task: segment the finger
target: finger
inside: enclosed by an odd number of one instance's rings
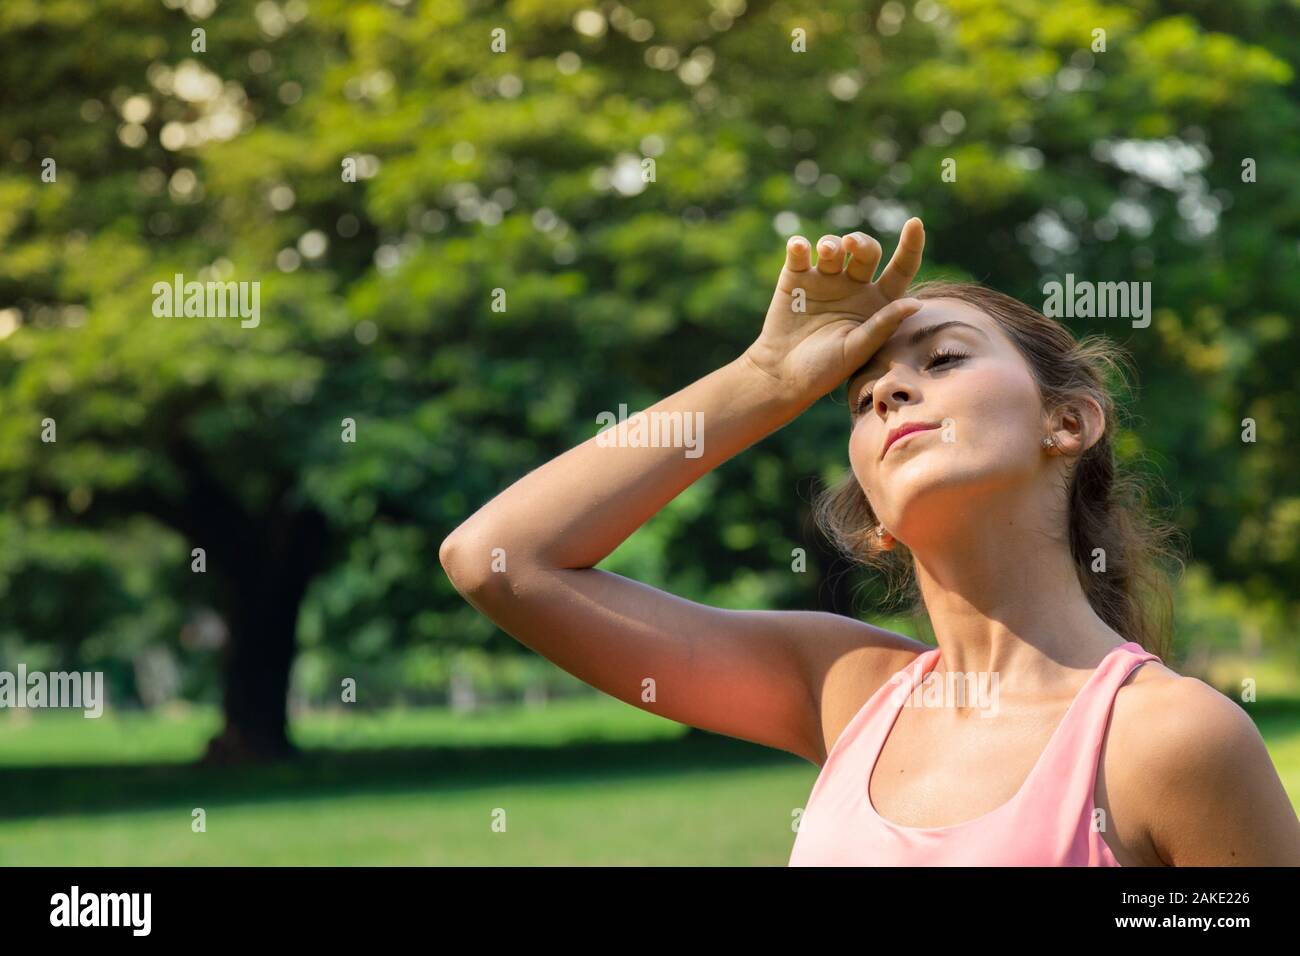
[[[918,311],[922,306],[922,302],[914,298],[900,298],[889,303],[852,331],[845,338],[844,350],[848,367],[854,369],[860,368],[882,347],[904,319]]]
[[[787,242],[787,255],[784,268],[792,272],[800,272],[807,271],[811,264],[811,243],[801,235],[793,235]]]
[[[851,255],[846,272],[853,279],[863,282],[870,282],[874,276],[882,255],[882,250],[878,241],[862,232],[853,232],[844,237],[844,243]]]
[[[842,271],[844,257],[839,237],[832,235],[823,235],[819,241],[817,247],[818,254],[817,267],[818,271],[827,275],[834,275]]]
[[[899,244],[877,283],[882,293],[888,298],[896,299],[904,295],[919,270],[924,248],[924,229],[920,219],[913,216],[904,226],[900,236]]]

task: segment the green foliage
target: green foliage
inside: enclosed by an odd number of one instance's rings
[[[1293,641],[1300,544],[1295,304],[1300,298],[1296,8],[1289,4],[1059,4],[1046,0],[790,5],[714,0],[710,14],[663,0],[576,24],[587,3],[260,3],[225,0],[201,20],[172,3],[9,0],[0,9],[0,410],[0,640],[62,647],[175,643],[180,623],[201,606],[225,607],[229,577],[265,548],[211,554],[207,578],[188,573],[189,550],[223,525],[267,530],[320,514],[329,528],[299,624],[305,643],[374,662],[432,646],[517,649],[453,592],[436,565],[437,542],[472,510],[538,463],[594,433],[597,412],[648,403],[729,360],[755,336],[791,228],[810,236],[862,227],[889,242],[908,214],[925,217],[930,273],[965,274],[1033,303],[1052,275],[1152,282],[1158,312],[1150,329],[1106,328],[1133,349],[1142,378],[1132,442],[1161,465],[1171,507],[1212,579],[1276,608],[1267,639]],[[731,606],[812,606],[826,599],[826,561],[813,551],[808,575],[789,574],[790,550],[810,545],[808,478],[846,468],[847,413],[838,395],[722,469],[627,543],[608,563],[680,594]],[[152,286],[174,276],[261,282],[261,322],[154,316]],[[392,681],[427,687],[431,665],[421,658]],[[357,442],[339,441],[343,418],[357,421]],[[1258,442],[1240,441],[1244,417],[1256,419]],[[806,30],[808,53],[791,52],[792,30]],[[57,443],[40,441],[45,417],[58,422]],[[57,160],[57,182],[41,182],[43,158]],[[1242,159],[1257,162],[1258,182],[1242,182]],[[206,29],[206,52],[189,48],[194,27]],[[493,289],[506,290],[507,312],[492,311]],[[957,159],[957,181],[940,178],[946,158]],[[506,52],[490,51],[495,28],[505,30]],[[1106,52],[1091,52],[1097,28],[1106,30]],[[343,182],[346,159],[363,174]]]

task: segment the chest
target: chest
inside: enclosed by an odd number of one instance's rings
[[[953,826],[992,812],[1008,803],[1017,795],[1044,754],[1064,714],[1064,708],[1053,715],[1051,708],[999,713],[989,717],[978,716],[988,711],[973,711],[957,716],[952,709],[936,710],[906,707],[900,710],[880,750],[869,779],[869,792],[872,805],[881,816],[901,826],[928,828]]]
[[[1093,753],[1063,754],[1070,742],[1057,736],[1071,701],[1067,699],[1002,710],[995,715],[981,718],[978,711],[955,713],[953,709],[929,710],[923,707],[903,707],[889,730],[866,782],[871,805],[879,816],[899,826],[921,828],[952,827],[995,812],[1020,796],[1032,774],[1037,773],[1041,782],[1059,766],[1063,755],[1068,762],[1091,761]],[[1109,724],[1102,735],[1096,773],[1092,782],[1092,807],[1101,811],[1102,837],[1119,863],[1124,866],[1161,865],[1136,823],[1137,816],[1128,791],[1111,783],[1124,779],[1122,733]]]

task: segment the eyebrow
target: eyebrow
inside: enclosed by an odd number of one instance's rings
[[[903,341],[905,347],[910,348],[950,327],[960,326],[973,330],[985,338],[990,338],[983,330],[972,324],[958,320],[949,320],[924,327],[909,334]],[[848,382],[851,392],[852,386],[858,378],[868,371],[876,362],[876,356],[874,356],[849,377]]]

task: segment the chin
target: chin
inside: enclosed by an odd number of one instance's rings
[[[978,455],[952,453],[957,446],[946,445],[933,448],[909,449],[906,456],[890,461],[888,457],[877,464],[874,480],[878,486],[889,489],[885,495],[873,495],[882,521],[900,541],[906,539],[911,517],[924,515],[926,523],[958,521],[984,502],[990,506],[996,500],[1005,500],[1008,494],[1027,492],[1032,470],[1012,466],[1015,460],[990,449],[981,449]],[[861,470],[854,468],[861,482]]]

